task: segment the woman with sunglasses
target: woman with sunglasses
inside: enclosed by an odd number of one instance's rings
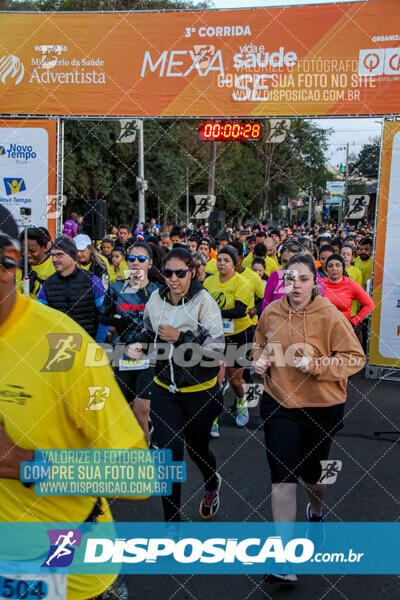
[[[217,257],[218,274],[211,276],[204,281],[204,286],[215,300],[220,308],[224,326],[224,330],[226,345],[231,344],[235,351],[233,364],[227,367],[229,382],[235,394],[236,400],[236,425],[243,428],[248,422],[249,416],[244,390],[243,370],[242,359],[245,360],[246,351],[245,347],[249,348],[253,338],[253,330],[252,323],[248,310],[254,302],[253,288],[244,277],[236,272],[236,265],[238,261],[237,251],[232,246],[224,246],[219,251]],[[214,422],[212,437],[218,437],[218,424]],[[236,352],[239,348],[243,349],[242,356],[238,357]],[[219,375],[222,379],[223,370]]]
[[[195,278],[195,268],[190,252],[182,247],[169,251],[162,273],[165,279],[165,286],[154,292],[146,306],[144,316],[144,329],[139,340],[156,345],[157,355],[151,411],[155,442],[159,448],[171,449],[173,461],[182,461],[185,443],[190,456],[202,473],[205,484],[205,492],[200,507],[200,514],[203,519],[211,519],[219,509],[219,492],[221,478],[216,469],[216,460],[209,448],[209,434],[212,423],[222,409],[222,397],[217,380],[219,361],[207,355],[211,351],[224,352],[224,342],[222,320],[218,306],[201,284]],[[181,483],[173,483],[171,496],[162,496],[165,521],[178,523],[181,519]],[[133,344],[128,351],[133,360],[144,356],[142,344]]]
[[[312,243],[308,240],[304,240],[305,244],[301,241],[293,239],[286,239],[281,248],[278,260],[282,268],[272,273],[269,277],[266,285],[263,303],[262,306],[262,311],[273,301],[278,300],[284,296],[286,292],[284,282],[284,276],[286,267],[290,259],[297,253],[302,253],[306,252],[312,256]],[[317,282],[320,287],[320,295],[325,296],[322,280],[320,274],[317,272]]]
[[[115,344],[130,344],[135,342],[142,329],[144,311],[152,293],[160,287],[154,280],[151,271],[153,262],[151,246],[143,242],[137,242],[128,249],[127,261],[128,265],[128,278],[112,284],[106,294],[101,310],[102,315],[101,322],[106,325],[111,325],[115,331],[111,341]],[[154,376],[154,369],[150,367],[148,360],[132,361],[128,355],[123,355],[119,362],[119,366],[115,368],[115,376],[127,400],[131,405],[134,413],[145,434],[146,440],[149,444],[149,419],[152,381]]]

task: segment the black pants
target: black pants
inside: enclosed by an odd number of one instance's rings
[[[171,393],[166,389],[154,383],[151,406],[151,415],[154,426],[154,443],[161,449],[171,449],[173,461],[183,461],[185,443],[191,458],[201,471],[204,479],[206,490],[213,490],[217,488],[216,469],[216,459],[209,447],[209,436],[212,424],[215,419],[222,411],[222,395],[218,384],[208,390],[190,393]],[[180,521],[181,489],[181,483],[172,483],[172,495],[162,497],[165,521]]]
[[[264,421],[264,431],[266,452],[271,474],[272,483],[297,483],[299,475],[307,483],[314,484],[318,482],[322,473],[320,461],[328,459],[329,452],[334,434],[343,426],[344,403],[328,407],[289,409],[282,406],[272,397],[264,391],[261,402],[260,413]]]

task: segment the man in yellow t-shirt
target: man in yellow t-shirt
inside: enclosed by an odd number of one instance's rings
[[[264,243],[260,243],[255,245],[254,252],[249,253],[243,260],[243,266],[248,267],[250,270],[252,267],[252,263],[254,258],[260,258],[264,259],[265,265],[265,274],[269,277],[272,272],[279,269],[280,267],[274,260],[267,255],[267,250]]]
[[[367,282],[372,276],[372,254],[373,244],[371,238],[365,238],[360,241],[359,247],[359,254],[354,261],[354,265],[361,271],[363,280],[362,286],[366,290]]]
[[[33,450],[59,448],[113,448],[126,449],[146,447],[143,433],[116,383],[110,365],[94,367],[89,359],[99,348],[80,326],[67,316],[18,293],[15,288],[14,278],[20,256],[17,227],[9,212],[0,205],[0,362],[2,366],[2,376],[0,384],[0,398],[6,398],[7,402],[0,402],[0,520],[4,522],[84,522],[92,515],[96,505],[96,498],[87,496],[37,496],[33,487],[26,487],[19,481],[21,461],[33,460]],[[100,596],[118,581],[116,575],[71,575],[67,579],[67,600],[88,600]],[[104,406],[102,410],[86,410],[91,398],[91,390],[104,390]],[[112,516],[106,500],[101,497],[97,522],[112,522]]]
[[[243,246],[239,241],[234,241],[229,244],[236,250],[238,256],[236,266],[236,272],[246,279],[250,285],[252,290],[252,300],[249,306],[248,313],[250,317],[252,325],[256,326],[258,321],[258,315],[256,305],[256,299],[262,303],[265,291],[265,287],[263,282],[259,275],[247,267],[243,266]]]
[[[55,270],[52,260],[48,253],[51,245],[51,240],[49,232],[43,227],[29,227],[27,233],[27,251],[29,270],[28,268],[30,296],[36,299],[45,280],[56,271]],[[16,286],[18,291],[23,292],[23,273],[22,269],[17,269],[16,276]],[[22,244],[24,244],[24,232],[21,235]]]

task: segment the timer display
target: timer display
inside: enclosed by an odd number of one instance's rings
[[[258,122],[230,122],[207,122],[200,125],[198,129],[200,139],[211,141],[225,141],[261,140],[263,133],[263,125]]]

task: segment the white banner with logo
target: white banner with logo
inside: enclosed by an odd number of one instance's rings
[[[21,229],[26,223],[30,226],[47,226],[48,220],[49,168],[49,133],[45,128],[37,127],[0,127],[0,203],[10,210]],[[23,215],[30,212],[27,217]]]
[[[366,216],[368,207],[369,207],[370,197],[369,195],[348,195],[349,205],[349,209],[345,219],[361,219]]]

